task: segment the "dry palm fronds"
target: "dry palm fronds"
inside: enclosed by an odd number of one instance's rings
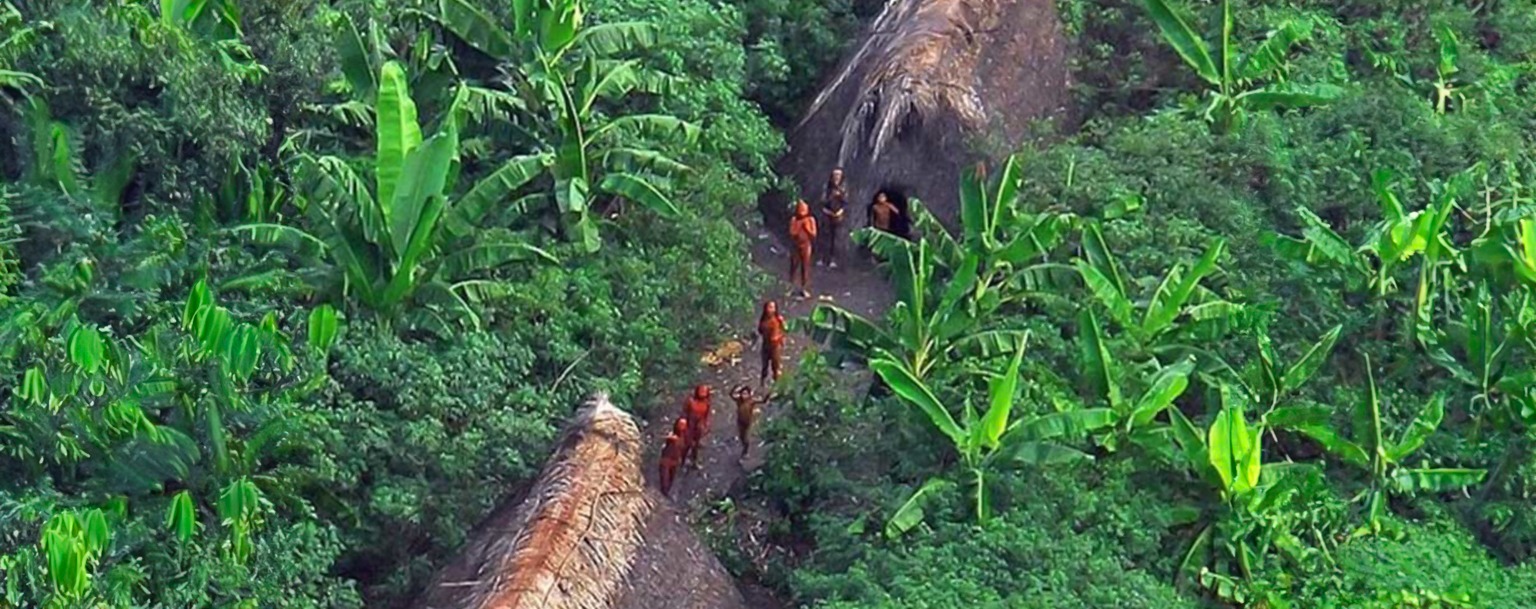
[[[1000,7],[1018,0],[891,0],[878,17],[856,53],[815,100],[805,118],[813,117],[848,79],[860,73],[858,100],[843,119],[839,163],[845,165],[859,148],[868,149],[870,163],[876,162],[891,140],[907,126],[942,116],[954,117],[963,128],[974,130],[984,126],[986,113],[977,91],[978,33],[995,27]]]
[[[711,367],[718,367],[726,365],[734,365],[740,362],[745,349],[745,344],[738,340],[730,340],[723,343],[716,348],[705,353],[701,358],[702,363]]]
[[[506,530],[490,532],[480,544],[469,547],[467,559],[478,568],[470,581],[440,583],[440,587],[462,586],[468,591],[453,595],[455,609],[596,609],[609,607],[621,593],[654,506],[645,492],[640,466],[642,455],[641,435],[633,419],[610,403],[606,396],[598,395],[579,411],[523,503],[517,509]]]

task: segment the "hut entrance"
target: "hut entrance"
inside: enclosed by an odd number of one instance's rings
[[[876,190],[876,194],[872,197],[866,210],[866,217],[872,220],[874,203],[882,193],[900,212],[894,220],[891,233],[910,239],[912,238],[912,230],[910,205],[905,186],[894,184],[884,184]]]

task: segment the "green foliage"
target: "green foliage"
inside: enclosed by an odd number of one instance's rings
[[[977,520],[983,524],[990,520],[993,511],[990,478],[995,472],[1016,467],[1059,464],[1080,460],[1091,460],[1091,456],[1056,442],[1060,438],[1070,438],[1113,424],[1113,412],[1104,409],[1066,411],[1027,419],[1020,417],[1011,420],[1018,392],[1019,370],[1024,355],[1024,344],[1014,346],[1011,362],[1001,374],[988,379],[987,409],[979,414],[969,396],[965,397],[961,420],[957,422],[952,411],[960,410],[943,402],[901,362],[881,358],[873,360],[869,365],[897,395],[923,412],[936,429],[950,440],[968,472],[967,478],[974,487],[974,504]],[[886,534],[894,537],[921,523],[924,503],[947,484],[941,478],[934,478],[925,483],[896,513],[886,527]]]
[[[510,37],[486,14],[459,0],[441,0],[439,19],[449,31],[482,53],[517,66],[512,88],[544,129],[539,142],[553,151],[553,161],[548,167],[555,184],[551,196],[566,236],[590,254],[600,247],[594,208],[597,192],[638,203],[666,217],[676,217],[679,208],[664,192],[662,179],[688,168],[657,150],[637,144],[636,139],[681,137],[685,142],[698,138],[698,127],[668,114],[603,114],[597,102],[617,103],[632,93],[666,93],[673,77],[648,70],[637,60],[621,60],[616,58],[654,44],[658,35],[654,25],[636,22],[614,22],[584,27],[582,0],[541,0],[514,4]]]
[[[1162,514],[1158,499],[1128,485],[1117,471],[1089,471],[1085,468],[1056,468],[999,482],[1015,500],[1012,509],[1000,511],[990,523],[979,528],[961,513],[958,520],[930,516],[930,529],[912,533],[895,542],[886,542],[841,518],[814,525],[818,550],[807,567],[796,572],[789,585],[800,602],[817,607],[916,607],[953,609],[976,606],[1048,608],[1129,607],[1198,607],[1198,602],[1182,596],[1155,574]]]
[[[548,253],[505,231],[477,231],[482,218],[496,203],[510,196],[535,176],[545,158],[539,155],[516,157],[453,200],[459,162],[459,115],[464,89],[443,119],[438,133],[423,141],[415,104],[410,97],[402,67],[392,62],[384,64],[379,77],[374,185],[371,191],[347,163],[335,157],[315,157],[300,153],[295,163],[313,185],[312,219],[324,238],[291,227],[267,224],[247,224],[234,228],[268,240],[294,236],[303,244],[317,244],[343,274],[344,292],[353,291],[366,307],[392,314],[420,292],[437,307],[412,323],[443,335],[451,332],[450,320],[472,328],[480,327],[479,317],[465,297],[470,273],[487,271],[511,262],[539,258],[554,260]]]
[[[1233,39],[1234,22],[1230,0],[1222,0],[1220,37],[1214,54],[1205,39],[1190,26],[1186,17],[1166,0],[1145,0],[1147,10],[1168,43],[1200,78],[1213,87],[1210,103],[1201,115],[1223,133],[1242,124],[1247,113],[1282,107],[1301,108],[1326,104],[1341,95],[1339,88],[1332,85],[1299,86],[1285,83],[1287,56],[1293,47],[1309,39],[1311,24],[1303,21],[1287,21],[1275,27],[1263,42],[1246,54],[1240,54]]]

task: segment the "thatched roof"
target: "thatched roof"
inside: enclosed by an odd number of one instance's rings
[[[890,0],[822,89],[790,137],[790,152],[780,170],[793,175],[806,200],[818,200],[829,169],[839,165],[846,169],[855,226],[863,226],[865,205],[879,188],[893,186],[908,196],[917,196],[943,219],[953,220],[959,170],[977,159],[1014,151],[1029,134],[1029,124],[1036,119],[1066,119],[1070,98],[1066,43],[1055,12],[1055,0]],[[770,217],[777,221],[780,210],[775,205]]]
[[[641,609],[668,607],[741,607],[740,595],[716,558],[705,551],[668,503],[646,486],[641,470],[643,454],[642,437],[633,419],[599,395],[577,412],[539,477],[521,498],[495,513],[475,532],[458,560],[445,569],[416,605],[421,609]],[[702,592],[704,605],[662,603],[652,592],[680,578],[696,581]]]

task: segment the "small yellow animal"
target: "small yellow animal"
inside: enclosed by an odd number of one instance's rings
[[[734,365],[740,362],[741,356],[745,349],[745,345],[740,340],[729,340],[713,350],[706,352],[701,358],[702,363],[712,367],[718,367],[729,364]]]

